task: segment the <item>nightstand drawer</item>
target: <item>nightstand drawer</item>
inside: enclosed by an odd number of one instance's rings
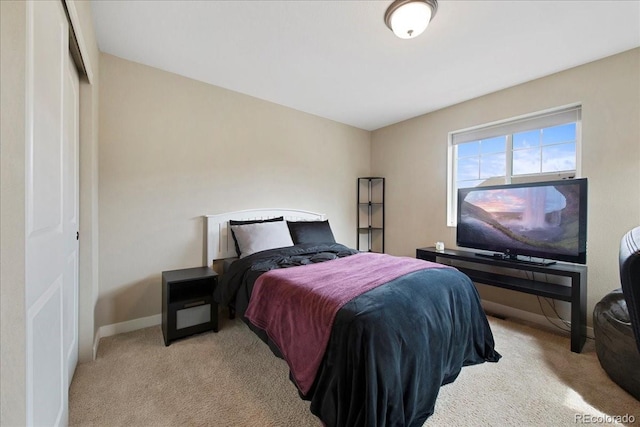
[[[178,331],[185,328],[199,324],[210,323],[212,320],[212,298],[202,298],[190,301],[176,303],[170,304],[169,311],[175,314],[175,329]]]
[[[207,323],[211,322],[211,304],[207,304],[196,307],[187,308],[176,311],[176,330],[180,330],[192,326],[199,324]]]

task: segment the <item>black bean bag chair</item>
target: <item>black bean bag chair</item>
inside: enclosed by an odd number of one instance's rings
[[[606,295],[594,308],[593,320],[595,337],[596,352],[601,365],[613,381],[640,401],[640,226],[630,231],[622,238],[620,248],[620,274],[622,287]]]

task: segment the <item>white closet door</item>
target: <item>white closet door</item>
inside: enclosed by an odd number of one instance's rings
[[[64,102],[63,169],[63,233],[65,244],[64,253],[66,258],[63,282],[63,345],[66,371],[67,389],[71,382],[78,359],[78,288],[79,266],[79,244],[78,239],[79,219],[79,80],[77,70],[68,50],[65,71]]]
[[[27,109],[26,174],[26,286],[25,290],[27,318],[26,342],[27,348],[27,415],[27,425],[48,426],[66,425],[68,420],[68,386],[77,358],[77,244],[76,237],[78,213],[77,192],[78,172],[77,123],[77,75],[73,84],[70,71],[68,47],[68,23],[60,1],[28,1],[27,6]]]

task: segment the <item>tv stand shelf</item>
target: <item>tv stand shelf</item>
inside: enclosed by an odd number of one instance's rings
[[[533,280],[508,276],[461,267],[456,268],[464,273],[477,282],[503,288],[532,294],[555,299],[571,302],[571,288],[566,286],[539,282]]]
[[[440,258],[464,262],[466,265],[455,265],[456,268],[470,277],[472,281],[484,284],[568,302],[571,303],[571,352],[581,353],[586,337],[586,293],[587,267],[583,265],[560,263],[545,266],[516,262],[498,258],[477,256],[474,252],[462,250],[448,250],[438,251],[434,247],[416,249],[416,258],[435,262]],[[499,272],[488,272],[469,267],[470,264],[484,265],[555,276],[569,277],[571,281],[571,287],[530,279],[517,277]]]

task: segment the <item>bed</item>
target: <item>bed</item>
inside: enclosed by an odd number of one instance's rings
[[[498,361],[501,356],[494,348],[494,340],[475,287],[468,277],[454,268],[413,258],[359,252],[336,242],[329,224],[324,215],[305,211],[281,209],[265,209],[206,216],[206,263],[223,262],[226,268],[213,295],[218,303],[230,307],[270,348],[275,355],[285,359],[290,369],[290,377],[302,398],[310,401],[310,410],[327,426],[420,426],[432,414],[440,387],[454,381],[464,366]]]

